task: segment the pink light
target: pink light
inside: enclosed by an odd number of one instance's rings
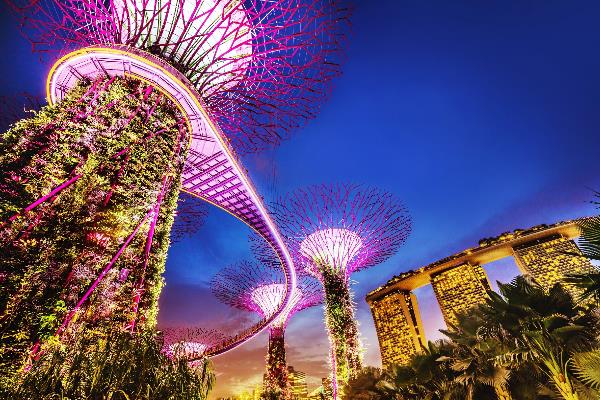
[[[21,215],[28,212],[32,210],[52,197],[59,194],[63,190],[68,187],[79,179],[83,174],[77,174],[64,182],[60,185],[55,188],[47,194],[38,199],[26,207],[20,212],[10,217],[7,222],[12,222]],[[4,224],[5,223],[0,223],[0,226]]]
[[[390,193],[371,187],[353,184],[312,185],[304,189],[299,189],[273,203],[272,214],[286,239],[286,244],[297,261],[309,273],[321,280],[320,268],[328,267],[349,277],[353,272],[379,264],[393,255],[406,240],[411,232],[411,219],[406,209],[398,199]]]
[[[284,298],[286,289],[284,284],[271,284],[269,285],[260,286],[253,290],[251,294],[251,299],[261,311],[264,317],[272,316],[278,309],[281,302]],[[290,305],[293,300],[290,300]]]
[[[191,361],[200,360],[205,357],[208,350],[217,343],[224,341],[226,338],[222,332],[213,330],[208,330],[200,328],[168,328],[163,330],[164,344],[163,351],[169,358],[183,358]]]
[[[211,346],[208,344],[196,342],[180,342],[182,343],[171,344],[169,347],[169,352],[173,354],[184,355],[188,356],[201,355],[205,353],[205,351]]]
[[[341,228],[326,228],[328,229],[319,230],[307,236],[300,244],[300,252],[315,265],[325,265],[340,272],[345,272],[347,266],[353,258],[358,255],[363,243],[359,235],[347,229]]]
[[[283,284],[271,284],[258,287],[252,292],[251,296],[252,300],[262,312],[263,317],[268,317],[275,314],[284,300],[286,290],[286,286]],[[294,291],[287,306],[271,324],[272,327],[281,327],[286,325],[289,319],[306,296],[298,285]]]
[[[186,76],[192,81],[202,81],[198,89],[204,96],[209,96],[219,90],[229,90],[243,80],[246,70],[252,61],[252,33],[247,16],[239,0],[203,0],[199,2],[186,0],[173,0],[171,6],[165,7],[165,0],[113,0],[113,18],[121,23],[120,41],[141,48],[145,48],[145,42],[165,42],[165,31],[169,33],[168,41],[171,45],[163,45],[162,57],[166,59],[185,60],[196,67]],[[140,9],[145,10],[146,14],[164,22],[143,25],[131,24],[127,21],[136,21]],[[175,43],[187,43],[187,45],[175,45]]]
[[[285,298],[289,293],[289,301],[282,311],[270,321],[270,327],[285,327],[289,319],[296,313],[304,309],[321,303],[323,298],[321,285],[317,280],[311,277],[305,276],[298,280],[295,291],[288,293],[287,285],[283,284],[284,276],[279,269],[265,267],[257,263],[244,261],[222,269],[212,280],[211,287],[213,294],[224,303],[236,308],[257,313],[262,317],[268,319],[273,316],[283,305]]]
[[[349,23],[349,8],[343,5],[343,0],[37,0],[6,0],[20,19],[25,36],[29,38],[34,50],[62,54],[88,46],[106,46],[123,45],[149,52],[175,66],[201,94],[212,116],[227,133],[230,140],[239,152],[253,152],[275,146],[317,114],[320,104],[328,97],[333,79],[341,74],[342,50],[345,46],[345,36]]]
[[[161,190],[158,196],[156,203],[153,208],[153,214],[150,225],[144,251],[144,260],[140,278],[134,290],[133,312],[133,316],[127,328],[133,333],[135,329],[139,305],[144,289],[145,276],[148,264],[156,226],[160,214],[160,210],[167,186],[170,184],[171,179],[165,175],[163,177]]]
[[[75,306],[66,316],[63,322],[57,331],[56,335],[60,336],[68,326],[74,316],[100,283],[122,254],[139,231],[141,227],[152,214],[153,209],[151,209],[138,224],[132,233],[127,238],[121,247],[101,272],[99,276],[94,281],[90,287],[80,299]]]

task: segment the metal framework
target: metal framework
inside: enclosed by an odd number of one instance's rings
[[[285,286],[282,282],[282,274],[276,269],[263,267],[257,263],[244,261],[235,265],[225,268],[214,277],[212,283],[212,290],[216,297],[224,303],[236,308],[256,313],[265,319],[275,314],[284,302]],[[285,310],[272,322],[269,328],[269,341],[265,379],[263,384],[266,394],[277,398],[286,399],[290,398],[289,388],[287,382],[287,372],[285,342],[284,336],[287,324],[292,315],[304,309],[321,303],[323,299],[322,289],[317,281],[309,277],[300,279]]]
[[[285,277],[284,299],[276,313],[257,325],[212,349],[212,354],[219,354],[239,345],[265,328],[289,302],[296,284],[295,270],[291,258],[261,200],[235,155],[232,145],[240,152],[250,152],[279,143],[292,130],[314,115],[320,101],[326,97],[332,78],[339,74],[339,59],[349,10],[339,6],[337,0],[88,0],[7,0],[20,19],[25,33],[35,50],[65,54],[51,69],[47,83],[47,95],[50,102],[60,101],[79,81],[93,81],[99,77],[134,77],[149,83],[171,99],[185,115],[191,138],[187,161],[182,174],[183,190],[225,210],[246,223],[272,246],[281,264]],[[53,189],[53,196],[71,186],[68,182]],[[44,202],[48,196],[42,196],[32,207]]]
[[[3,132],[8,129],[10,125],[26,117],[41,108],[43,102],[43,98],[27,93],[19,93],[19,94],[4,96],[0,96],[0,131]]]
[[[323,279],[322,268],[326,267],[342,275],[347,281],[353,272],[379,264],[395,253],[411,233],[411,220],[405,207],[391,194],[372,187],[354,184],[323,184],[296,190],[273,204],[272,213],[298,266],[319,279]],[[253,247],[262,254],[269,254],[263,246],[258,244]]]
[[[164,351],[169,357],[176,358],[181,358],[197,360],[206,357],[209,349],[221,343],[227,339],[226,335],[219,331],[215,330],[210,330],[199,328],[168,328],[162,330],[163,336]]]
[[[329,93],[332,79],[340,74],[340,61],[348,24],[349,10],[341,5],[340,0],[63,0],[7,0],[19,18],[34,51],[64,53],[84,47],[123,45],[149,52],[166,61],[183,74],[198,91],[212,118],[221,128],[239,153],[255,151],[276,145],[307,120],[315,116],[319,106]]]
[[[285,291],[284,278],[279,269],[265,268],[256,262],[243,261],[237,264],[224,268],[213,279],[211,285],[213,294],[223,303],[242,310],[253,312],[266,319],[274,315],[283,302]],[[293,315],[302,310],[322,303],[323,299],[322,290],[318,282],[310,277],[304,277],[299,279],[295,290],[285,311],[272,321],[271,326],[276,327],[285,327]]]
[[[208,214],[209,207],[204,201],[196,197],[184,193],[179,198],[175,217],[175,221],[171,230],[171,237],[172,241],[177,242],[186,237],[190,237],[196,233],[203,224]]]

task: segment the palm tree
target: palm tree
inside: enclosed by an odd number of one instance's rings
[[[387,395],[386,399],[412,399],[439,400],[464,399],[466,394],[463,386],[455,381],[456,374],[443,359],[451,354],[452,344],[447,341],[440,340],[435,342],[429,342],[422,352],[415,355],[408,366],[395,365],[388,368],[383,379],[377,386]]]
[[[592,349],[597,346],[597,334],[598,321],[595,315],[583,307],[576,305],[570,295],[558,283],[546,293],[541,286],[530,278],[520,275],[508,284],[499,284],[500,294],[489,292],[489,299],[485,305],[480,306],[484,330],[511,349],[496,357],[496,363],[510,369],[517,368],[526,363],[531,362],[544,373],[560,396],[567,400],[581,400],[577,388],[581,385],[572,368],[571,354]]]
[[[579,221],[579,225],[581,232],[581,236],[579,242],[579,246],[584,257],[593,260],[600,261],[600,216],[595,216]],[[565,277],[565,282],[569,283],[581,289],[582,292],[578,299],[581,302],[593,301],[597,304],[600,304],[600,270],[596,268],[596,272],[585,274],[573,274]]]
[[[592,350],[594,351],[578,353],[573,356],[573,362],[575,370],[575,373],[581,381],[591,388],[598,398],[600,398],[600,349]]]
[[[373,367],[364,367],[357,376],[349,381],[344,387],[342,391],[343,392],[342,399],[347,400],[382,400],[386,399],[382,391],[376,386],[383,378],[384,373],[381,369]]]
[[[450,356],[438,358],[438,361],[446,361],[450,363],[450,368],[459,374],[453,379],[465,387],[467,400],[478,399],[485,399],[487,388],[491,388],[496,395],[486,395],[493,400],[512,400],[508,387],[508,383],[511,373],[507,368],[491,361],[497,356],[508,349],[503,343],[492,335],[485,335],[482,326],[483,319],[480,310],[474,309],[468,314],[458,316],[458,326],[453,329],[442,332],[452,340],[453,348]]]
[[[349,381],[343,391],[343,400],[410,400],[414,399],[431,400],[465,400],[465,392],[463,386],[454,382],[455,372],[451,370],[447,364],[439,361],[440,357],[447,356],[451,350],[451,345],[445,341],[438,341],[434,343],[430,342],[423,352],[414,356],[409,365],[392,365],[385,370],[369,367],[364,368],[356,378]]]

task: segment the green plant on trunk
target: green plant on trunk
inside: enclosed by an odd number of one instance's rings
[[[287,369],[285,345],[285,328],[281,326],[271,326],[269,330],[269,340],[266,367],[267,368],[265,380],[265,393],[278,399],[289,399],[288,376]]]
[[[65,334],[77,339],[80,331],[92,330],[106,334],[123,329],[133,321],[141,329],[154,329],[170,232],[180,187],[180,176],[187,150],[189,133],[183,117],[173,102],[149,84],[130,78],[103,78],[93,81],[83,81],[69,92],[63,100],[45,107],[30,118],[20,121],[3,134],[0,145],[0,249],[0,386],[10,384],[12,377],[31,361],[30,357],[48,341],[55,341]],[[92,289],[88,298],[83,295]]]
[[[482,316],[476,308],[467,314],[458,316],[458,324],[454,329],[442,331],[451,341],[452,350],[449,356],[442,356],[436,361],[447,361],[451,369],[458,373],[452,380],[464,386],[467,400],[482,399],[486,387],[492,388],[498,400],[512,400],[508,387],[510,371],[502,365],[497,365],[490,361],[492,359],[503,351],[508,349],[503,343],[493,336],[482,334],[481,329]]]
[[[362,367],[361,352],[358,329],[351,295],[347,279],[342,273],[334,271],[330,268],[322,268],[322,279],[325,297],[325,322],[330,341],[333,373],[335,373],[335,379],[341,386],[356,376]]]

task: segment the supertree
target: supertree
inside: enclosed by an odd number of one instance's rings
[[[214,294],[220,301],[233,307],[258,314],[262,319],[267,319],[274,314],[283,302],[285,295],[284,277],[280,270],[262,267],[259,263],[244,261],[237,264],[223,269],[213,278],[211,286]],[[287,371],[285,345],[285,329],[291,317],[298,312],[321,303],[323,299],[322,290],[318,282],[312,278],[307,276],[300,278],[290,301],[285,309],[269,326],[269,339],[265,383],[266,391],[287,398],[289,394],[287,386]]]
[[[351,184],[335,184],[331,185],[317,185],[297,190],[279,199],[272,207],[272,213],[283,234],[297,266],[320,281],[325,292],[325,321],[331,346],[330,353],[334,396],[337,396],[337,387],[356,375],[361,367],[360,341],[350,286],[350,276],[355,272],[379,264],[395,253],[407,238],[411,230],[411,220],[404,206],[391,194],[375,188]]]
[[[162,329],[162,333],[164,349],[165,354],[173,358],[178,358],[189,359],[191,364],[198,365],[207,355],[209,349],[227,339],[226,335],[219,331],[210,329],[188,327],[186,328],[168,328]]]
[[[278,312],[290,301],[296,278],[291,257],[231,144],[243,153],[278,143],[290,130],[312,116],[327,93],[332,78],[340,72],[337,60],[347,11],[334,0],[163,0],[8,0],[35,49],[64,54],[51,68],[46,84],[49,106],[5,132],[0,147],[0,244],[3,249],[0,277],[1,366],[18,369],[28,357],[33,359],[47,338],[68,336],[76,341],[78,330],[91,326],[135,330],[154,328],[170,231],[180,190],[190,193],[224,209],[247,224],[272,246],[280,259],[285,278],[285,299]],[[267,320],[210,349],[214,355],[232,349],[260,332],[271,322]]]
[[[340,73],[340,48],[345,40],[344,27],[348,20],[348,10],[337,0],[61,0],[6,0],[20,19],[34,50],[46,53],[73,51],[86,46],[109,46],[120,45],[145,51],[166,61],[187,78],[186,82],[197,90],[213,121],[217,123],[240,153],[276,145],[293,130],[315,115],[319,105],[329,92],[331,79]]]

